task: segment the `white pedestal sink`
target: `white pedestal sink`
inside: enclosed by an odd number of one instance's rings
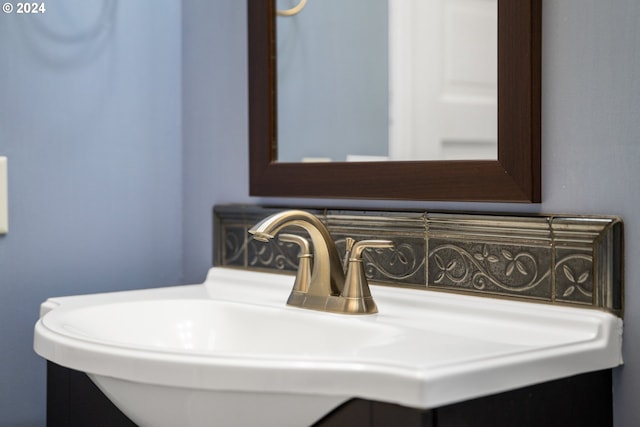
[[[60,365],[87,373],[112,401],[140,426],[176,426],[234,425],[289,426],[310,425],[337,406],[354,397],[390,402],[417,408],[431,408],[541,382],[621,365],[622,321],[614,315],[596,310],[535,304],[426,291],[372,286],[372,292],[380,313],[362,316],[336,315],[285,306],[294,278],[290,276],[212,267],[204,284],[112,293],[52,298],[42,304],[41,317],[35,326],[34,349],[39,355]]]

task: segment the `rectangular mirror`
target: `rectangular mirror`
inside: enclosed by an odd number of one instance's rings
[[[279,93],[278,75],[296,69],[284,49],[294,49],[290,43],[298,43],[292,35],[288,42],[277,38],[277,34],[300,33],[303,13],[294,17],[276,18],[277,1],[273,0],[248,0],[250,159],[250,194],[260,196],[310,197],[416,200],[540,202],[540,72],[541,0],[475,0],[490,9],[482,9],[449,0],[443,3],[459,7],[446,20],[458,20],[457,26],[471,27],[463,21],[478,13],[483,19],[477,24],[485,34],[492,31],[487,24],[492,18],[486,11],[497,8],[497,60],[497,125],[493,125],[497,130],[497,159],[477,160],[402,160],[355,162],[340,161],[303,163],[298,161],[302,156],[288,156],[286,145],[295,146],[297,140],[312,141],[317,129],[331,127],[324,112],[310,106],[304,91],[308,89],[304,79],[298,81],[298,90],[293,86]],[[381,2],[377,14],[381,33],[376,36],[375,26],[364,26],[370,39],[388,40],[391,23],[411,14],[392,8],[390,0]],[[311,121],[295,134],[289,122],[279,119],[279,114],[290,115],[297,109],[306,111]],[[385,84],[385,79],[392,68],[381,61],[373,75],[384,76],[378,92],[384,95],[394,83]],[[362,122],[362,135],[352,128],[348,133],[353,136],[339,142],[343,145],[368,133],[377,124]],[[442,29],[448,45],[465,38],[456,31]],[[479,125],[487,124],[485,134],[490,135],[492,118],[486,115]],[[468,54],[459,60],[458,70],[470,67]],[[310,0],[305,10],[307,20],[312,18],[314,0]],[[367,101],[352,95],[344,101],[357,105]],[[469,120],[464,119],[458,127],[464,131],[470,128]],[[408,119],[428,122],[429,117],[418,115]],[[360,0],[342,0],[356,4],[361,8],[367,5]],[[396,113],[394,123],[407,117],[405,113]],[[390,43],[383,48],[385,59],[389,56]],[[421,159],[415,154],[409,154],[398,158]],[[387,17],[379,13],[393,10],[393,17]],[[414,40],[413,50],[420,50],[420,44]],[[415,91],[421,85],[413,84],[408,92]],[[328,32],[316,34],[318,38],[330,36]],[[363,152],[348,148],[356,154],[376,154]],[[401,135],[396,141],[409,142]],[[286,64],[277,64],[281,55]],[[489,43],[495,35],[488,34]],[[280,87],[288,83],[281,79]],[[477,45],[468,52],[479,50]],[[339,17],[347,12],[340,10]],[[292,97],[295,102],[286,104]],[[330,10],[323,14],[337,13]],[[291,69],[283,71],[284,65]]]

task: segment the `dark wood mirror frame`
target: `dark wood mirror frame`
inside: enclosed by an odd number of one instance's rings
[[[351,162],[311,163],[289,163],[277,162],[277,142],[276,31],[275,0],[247,0],[248,20],[250,196],[417,200],[508,202],[541,202],[540,112],[541,108],[541,0],[498,0],[498,160]]]

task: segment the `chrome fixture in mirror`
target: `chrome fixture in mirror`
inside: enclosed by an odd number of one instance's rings
[[[249,60],[250,176],[250,195],[262,196],[350,198],[416,200],[540,202],[540,72],[541,0],[497,0],[498,20],[498,89],[497,160],[459,160],[307,163],[278,161],[278,114],[276,22],[276,5],[274,0],[248,0]],[[308,4],[303,13],[310,12]]]

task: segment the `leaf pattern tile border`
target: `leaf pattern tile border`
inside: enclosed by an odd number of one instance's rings
[[[449,213],[315,209],[304,209],[315,214],[326,224],[342,256],[347,236],[356,239],[388,239],[395,242],[394,249],[368,249],[364,256],[366,275],[372,284],[457,292],[485,296],[603,309],[623,316],[623,222],[617,216],[521,215]],[[266,244],[251,240],[247,230],[266,216],[287,209],[249,205],[219,205],[214,208],[214,265],[257,270],[273,270],[294,274],[297,267],[298,246],[275,239]],[[304,230],[292,228],[286,231],[304,236]]]

